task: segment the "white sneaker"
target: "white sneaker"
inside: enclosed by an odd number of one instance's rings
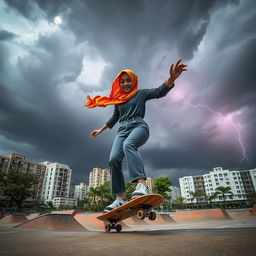
[[[112,210],[128,202],[127,200],[123,200],[121,197],[117,196],[117,197],[113,203],[108,206],[104,209],[104,212],[107,212]]]
[[[138,183],[135,190],[132,194],[132,199],[136,198],[137,197],[150,194],[150,192],[147,186],[146,186],[142,183]]]

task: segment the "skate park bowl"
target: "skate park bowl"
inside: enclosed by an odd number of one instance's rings
[[[25,215],[18,214],[14,214],[12,215],[4,216],[0,221],[2,223],[8,224],[17,223],[21,223],[28,220]]]
[[[231,218],[228,214],[224,209],[216,208],[218,209],[214,209],[196,210],[190,210],[176,211],[174,216],[173,217],[174,220],[178,222],[184,222],[203,221],[223,220],[231,220]]]
[[[136,216],[131,217],[119,222],[122,226],[124,230],[131,231],[131,230],[154,229],[178,229],[204,227],[223,225],[217,223],[225,223],[225,225],[230,227],[236,226],[255,227],[256,223],[256,216],[251,209],[233,209],[227,210],[216,208],[217,209],[189,210],[177,210],[176,212],[172,212],[171,215],[167,214],[157,213],[156,218],[153,222],[147,218],[141,220]],[[79,212],[77,213],[73,211],[67,214],[62,211],[61,214],[49,214],[49,213],[37,216],[38,213],[30,214],[29,219],[22,215],[13,215],[5,216],[1,221],[2,225],[9,224],[8,225],[12,224],[12,227],[19,229],[28,229],[56,231],[104,231],[107,222],[101,221],[96,218],[103,213],[95,213]]]
[[[85,231],[86,229],[76,221],[72,215],[68,214],[46,214],[24,222],[20,224],[15,226],[15,228],[24,229],[40,229],[46,230],[67,231]]]

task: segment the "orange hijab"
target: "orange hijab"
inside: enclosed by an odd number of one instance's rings
[[[124,103],[128,101],[130,99],[137,93],[138,89],[138,81],[137,76],[132,70],[126,69],[120,72],[116,77],[113,83],[112,84],[112,89],[110,94],[109,97],[105,96],[96,96],[92,98],[89,95],[87,96],[88,102],[83,105],[89,108],[100,107],[105,107],[108,105],[112,105]],[[120,77],[123,72],[127,73],[132,80],[133,82],[133,86],[134,86],[131,92],[127,93],[126,93],[121,89],[120,84]]]

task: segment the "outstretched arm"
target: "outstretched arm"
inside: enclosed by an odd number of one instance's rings
[[[111,118],[107,121],[105,125],[103,125],[100,129],[92,131],[90,134],[91,137],[94,138],[104,131],[109,128],[110,129],[114,126],[119,119],[119,114],[120,116],[118,109],[115,105],[113,114]]]
[[[92,138],[96,138],[97,134],[98,135],[108,128],[109,128],[108,125],[104,124],[106,125],[103,125],[100,129],[92,131],[90,135]]]
[[[175,80],[180,76],[183,71],[187,71],[188,70],[184,68],[188,66],[187,65],[181,64],[179,63],[183,60],[181,59],[179,59],[175,65],[175,66],[172,64],[169,71],[170,76],[166,81],[165,83],[167,87],[171,88],[173,85]]]

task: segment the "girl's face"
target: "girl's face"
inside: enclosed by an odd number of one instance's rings
[[[128,93],[132,91],[133,87],[133,82],[129,75],[127,73],[123,73],[122,75],[121,73],[120,80],[120,86],[122,90],[126,93]]]

